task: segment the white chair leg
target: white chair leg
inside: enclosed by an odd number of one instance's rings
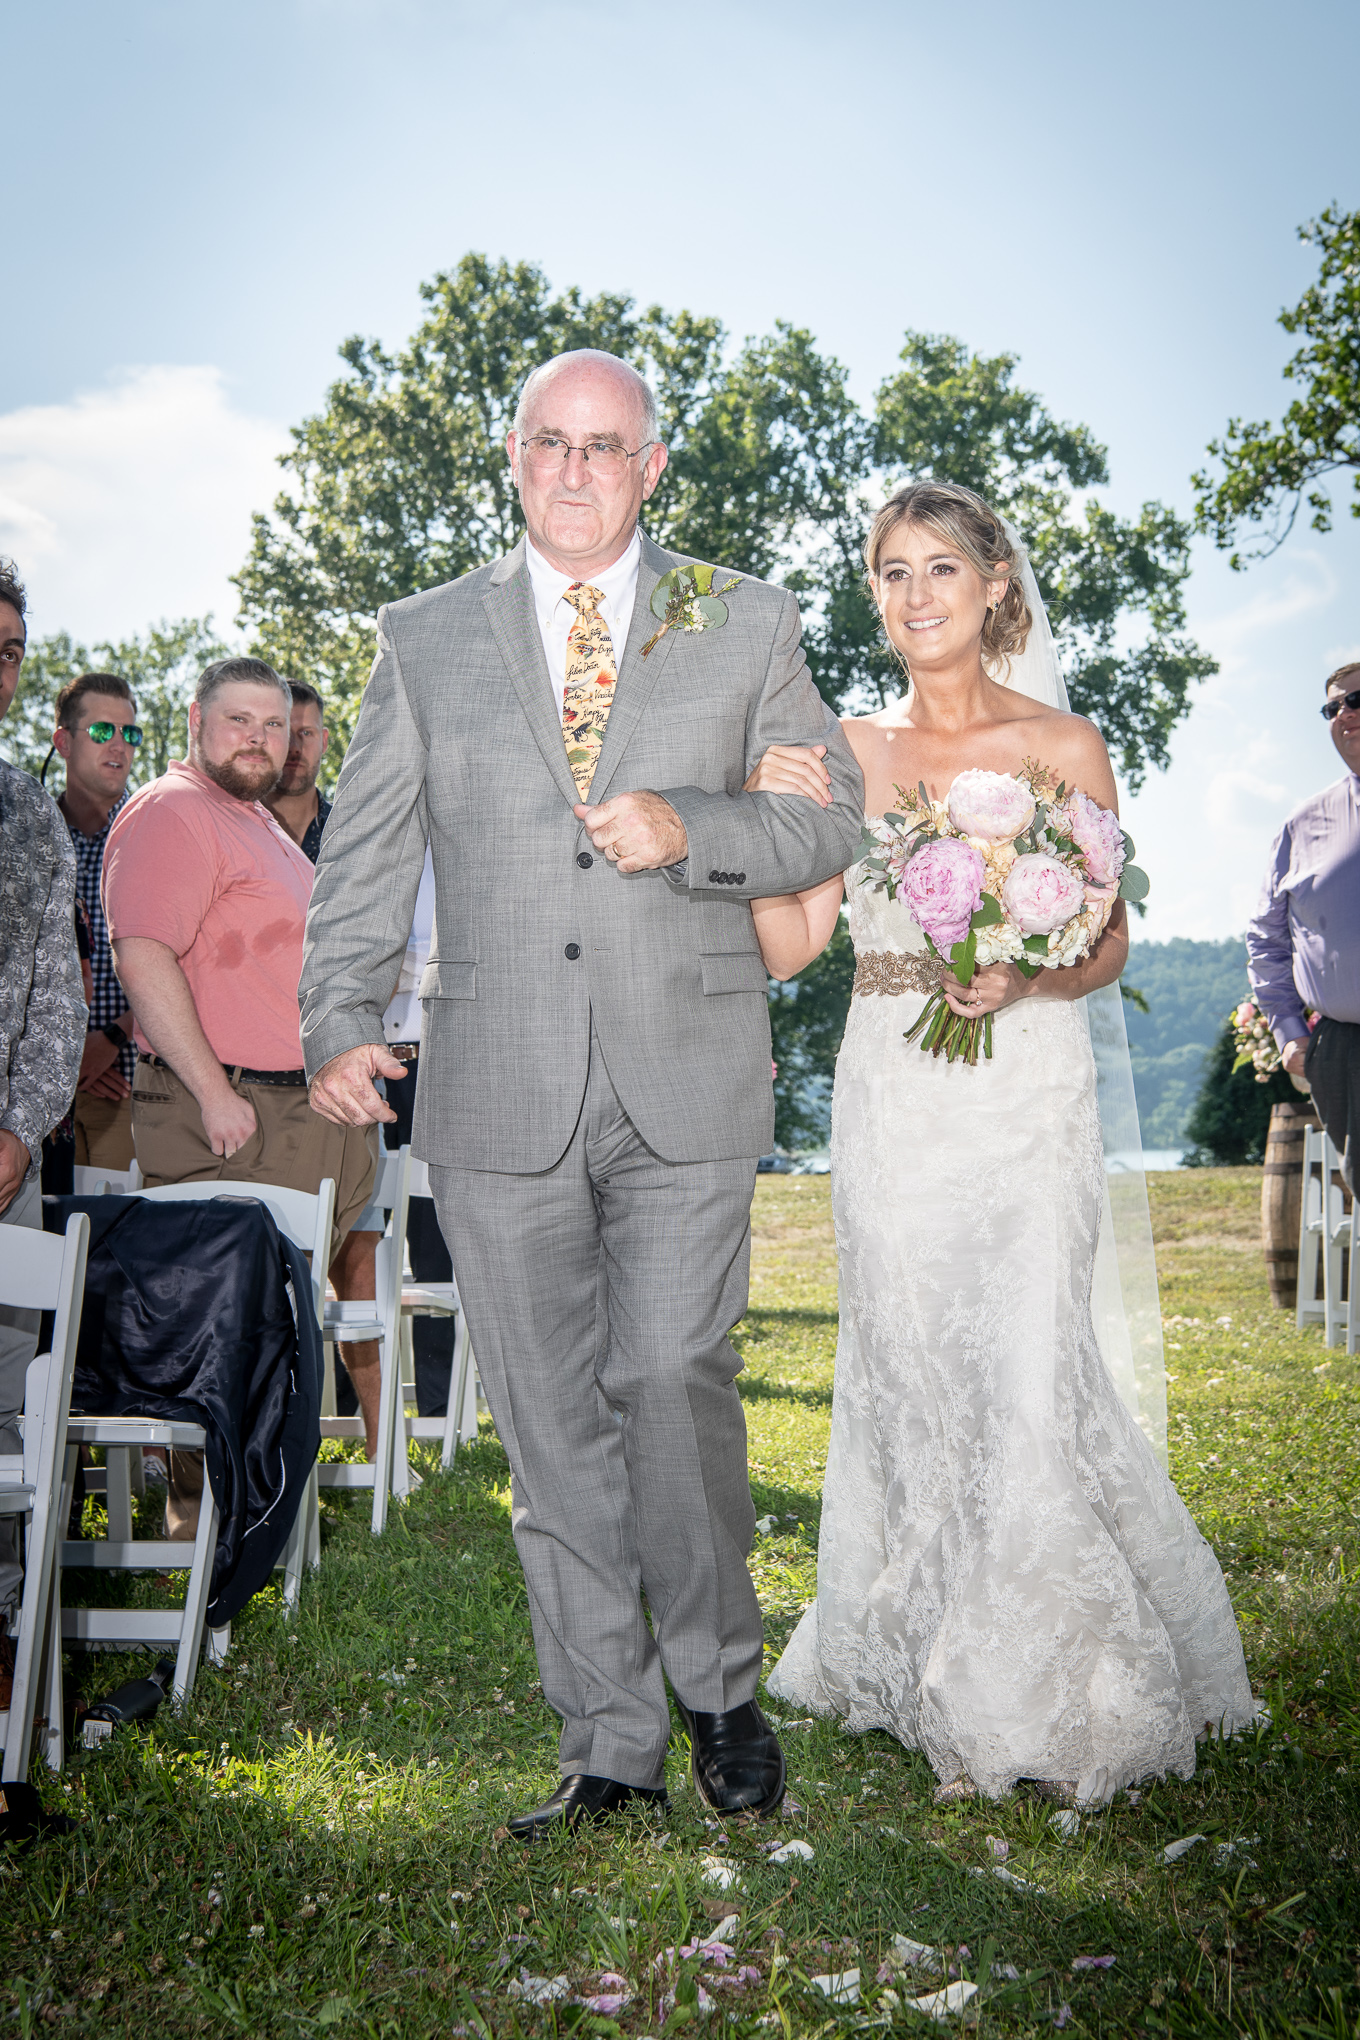
[[[1355,1356],[1357,1349],[1357,1329],[1360,1324],[1356,1301],[1357,1271],[1357,1246],[1360,1242],[1360,1198],[1353,1194],[1349,1240],[1348,1295],[1346,1309],[1346,1351],[1348,1356]]]
[[[400,1365],[398,1353],[391,1349],[391,1342],[385,1337],[381,1343],[379,1419],[373,1474],[374,1478],[371,1526],[374,1535],[382,1534],[385,1529],[393,1479],[396,1421],[400,1388]]]
[[[206,1630],[206,1653],[209,1662],[215,1666],[221,1666],[228,1657],[231,1641],[231,1625],[229,1623],[219,1628]]]
[[[43,1640],[42,1671],[35,1711],[46,1723],[41,1736],[42,1754],[49,1769],[59,1774],[64,1765],[64,1692],[62,1659],[61,1588],[61,1566],[54,1563],[48,1606],[47,1632]]]
[[[173,1698],[178,1707],[186,1702],[194,1685],[202,1641],[206,1606],[211,1584],[210,1573],[216,1543],[218,1512],[205,1465],[205,1478],[195,1539],[193,1560],[187,1584],[173,1686]]]
[[[460,1309],[456,1315],[448,1397],[441,1453],[441,1465],[445,1470],[451,1467],[462,1436],[464,1404],[469,1361],[469,1348],[465,1318]]]
[[[130,1543],[133,1536],[130,1459],[135,1448],[140,1462],[140,1448],[109,1446],[105,1448],[106,1474],[106,1499],[109,1541],[117,1543]]]
[[[144,1498],[146,1489],[143,1450],[140,1446],[129,1448],[128,1456],[131,1493],[139,1500]]]

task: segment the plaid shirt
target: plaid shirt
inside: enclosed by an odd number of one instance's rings
[[[89,1031],[94,1031],[118,1020],[129,1004],[116,975],[100,892],[103,855],[110,828],[130,796],[127,792],[110,811],[103,829],[94,836],[85,836],[68,820],[67,824],[75,851],[77,871],[76,893],[88,916],[90,935],[90,962],[93,984],[93,1001],[89,1015]],[[138,1054],[132,1042],[118,1054],[118,1068],[128,1084],[132,1083]]]

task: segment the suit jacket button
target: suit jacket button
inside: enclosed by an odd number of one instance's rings
[[[573,961],[578,960],[581,954],[581,949],[579,944],[572,942],[565,945],[564,954],[567,960]]]
[[[716,869],[711,871],[708,875],[709,883],[715,885],[721,882],[721,875]]]
[[[735,879],[735,883],[743,886],[746,882],[746,873],[737,873]]]
[[[583,870],[587,870],[593,866],[594,859],[590,852],[581,851],[576,858],[577,865]]]

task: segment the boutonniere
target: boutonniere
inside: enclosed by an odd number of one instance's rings
[[[642,657],[646,657],[668,630],[673,629],[695,632],[723,626],[728,618],[727,604],[721,598],[739,586],[740,576],[735,576],[715,594],[713,584],[716,568],[710,565],[693,564],[673,569],[659,579],[651,598],[650,610],[660,621],[660,627],[642,648]]]

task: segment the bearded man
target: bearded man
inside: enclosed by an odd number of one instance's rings
[[[303,1067],[297,989],[313,872],[309,859],[262,804],[280,777],[289,747],[292,700],[288,683],[260,659],[240,657],[215,662],[202,672],[189,713],[189,757],[134,794],[112,824],[104,854],[103,897],[115,968],[135,1017],[137,1056],[131,1118],[137,1159],[148,1186],[202,1180],[268,1183],[314,1193],[327,1175],[337,1184],[332,1277],[344,1297],[345,1240],[368,1200],[376,1167],[377,1135],[369,1129],[340,1128],[311,1110]],[[171,1537],[193,1536],[201,1474],[199,1455],[175,1454],[166,1522]]]

